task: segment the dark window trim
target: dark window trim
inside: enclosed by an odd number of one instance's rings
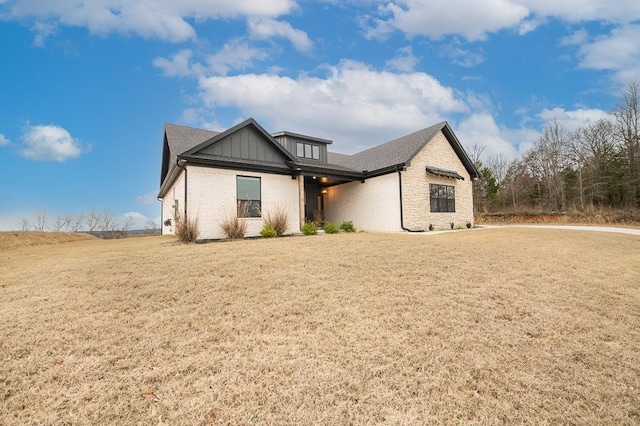
[[[430,198],[430,213],[455,213],[455,187],[450,185],[435,184],[431,183],[429,186]]]
[[[240,218],[261,218],[261,177],[241,175],[236,175],[236,187],[237,209],[237,216]],[[257,180],[259,188],[259,199],[254,199],[242,198],[238,191],[239,191],[239,185],[238,187],[239,178],[252,179]]]
[[[302,142],[296,142],[296,156],[300,158],[310,159],[315,160],[320,160],[320,149],[319,145]]]

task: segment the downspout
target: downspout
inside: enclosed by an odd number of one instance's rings
[[[162,199],[161,198],[157,198],[157,200],[161,202],[161,211],[160,230],[160,235],[164,235],[164,204]]]
[[[399,187],[400,210],[400,215],[401,229],[408,232],[424,232],[424,230],[415,230],[407,228],[404,225],[403,214],[403,203],[402,188],[402,184],[401,169],[398,169]]]
[[[184,209],[185,221],[187,218],[187,208],[188,202],[187,204],[188,192],[187,179],[188,175],[187,174],[187,169],[183,166],[186,164],[186,160],[178,159],[176,164],[178,168],[179,168],[183,170],[185,175],[184,182]]]

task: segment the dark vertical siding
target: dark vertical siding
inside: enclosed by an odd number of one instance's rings
[[[245,127],[234,133],[199,151],[198,154],[204,155],[219,156],[240,159],[262,161],[274,163],[284,163],[284,157],[275,147],[258,132],[250,127]]]
[[[319,160],[315,160],[303,158],[300,159],[307,161],[316,161],[320,164],[328,164],[327,149],[327,144],[323,143],[320,143],[302,139],[296,139],[292,137],[283,137],[284,141],[283,145],[292,155],[297,157],[297,143],[299,142],[318,146],[319,148],[320,157]]]

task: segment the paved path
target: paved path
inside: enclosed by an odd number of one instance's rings
[[[507,225],[480,225],[481,228],[487,228],[492,229],[506,227],[540,228],[547,229],[577,230],[584,231],[606,232],[617,233],[640,236],[640,229],[639,229],[605,226],[591,226],[569,225],[546,225],[511,224]]]
[[[483,224],[471,230],[494,229],[507,228],[511,227],[532,228],[551,229],[570,230],[583,231],[602,232],[617,233],[640,236],[640,229],[606,226],[592,226],[570,225],[544,225],[522,224],[507,224],[503,225]],[[404,232],[404,234],[411,235],[435,235],[457,231],[441,230],[436,231],[410,232]]]

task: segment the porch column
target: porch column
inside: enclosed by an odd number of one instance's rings
[[[298,179],[299,195],[299,214],[300,226],[299,230],[301,231],[303,226],[305,222],[305,199],[304,180],[304,176],[300,175],[296,178]]]

